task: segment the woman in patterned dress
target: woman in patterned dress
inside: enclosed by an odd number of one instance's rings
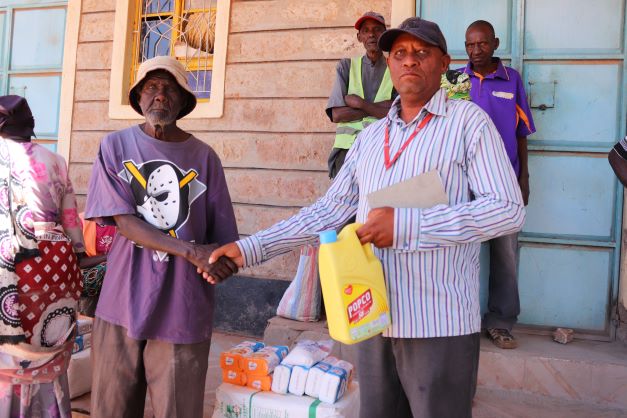
[[[17,96],[1,96],[0,101],[0,417],[71,417],[67,370],[72,349],[78,302],[82,286],[77,254],[85,252],[75,198],[64,159],[46,148],[32,142],[34,122],[29,106],[24,98]]]

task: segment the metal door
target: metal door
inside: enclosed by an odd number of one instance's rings
[[[451,0],[417,0],[417,15],[438,23],[445,34],[453,60],[461,67],[467,59],[464,47],[465,28],[474,20],[483,19],[492,23],[501,42],[496,54],[522,74],[537,130],[529,139],[529,162],[531,193],[526,222],[519,239],[519,285],[521,308],[519,323],[539,329],[550,329],[558,326],[574,328],[582,335],[597,339],[612,339],[615,329],[611,321],[617,297],[620,253],[620,234],[622,219],[622,190],[607,162],[606,153],[625,132],[625,88],[626,84],[625,49],[625,0],[601,0],[595,3],[584,0],[469,0],[462,2]],[[482,306],[486,301],[488,250],[482,247]]]

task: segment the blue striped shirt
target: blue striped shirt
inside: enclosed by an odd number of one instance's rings
[[[394,209],[394,238],[392,247],[374,250],[382,262],[390,305],[392,325],[383,335],[401,338],[424,338],[464,335],[480,331],[479,280],[479,260],[480,242],[517,231],[523,226],[525,211],[518,183],[498,132],[486,113],[473,103],[459,100],[447,100],[445,90],[439,90],[414,119],[406,124],[399,116],[399,97],[395,100],[387,117],[374,123],[361,132],[347,155],[345,164],[325,195],[312,205],[304,208],[296,215],[269,228],[237,242],[248,267],[308,243],[315,243],[317,232],[339,227],[356,213],[358,222],[364,222],[370,210],[366,197],[369,193],[437,168],[450,202],[427,209],[399,208]],[[395,155],[428,111],[435,116],[413,140],[390,169],[385,170],[383,148],[386,123],[390,124],[390,155]]]

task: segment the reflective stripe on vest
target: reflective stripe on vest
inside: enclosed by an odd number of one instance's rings
[[[337,124],[334,148],[349,149],[354,142],[358,133],[366,127],[378,119],[367,115],[364,119],[347,122],[341,122]],[[361,71],[362,67],[362,57],[353,57],[351,63],[349,77],[348,94],[354,94],[364,99],[364,91],[362,83]],[[391,80],[388,67],[386,69],[384,75],[374,100],[375,103],[391,99],[393,86]]]

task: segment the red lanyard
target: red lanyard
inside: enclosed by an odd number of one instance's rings
[[[401,147],[391,160],[390,159],[389,131],[390,121],[386,125],[385,133],[384,152],[384,161],[386,169],[390,169],[397,160],[401,154],[407,147],[410,143],[417,135],[427,124],[431,120],[434,115],[432,113],[428,113],[417,126],[414,131],[409,138],[405,141]]]

